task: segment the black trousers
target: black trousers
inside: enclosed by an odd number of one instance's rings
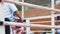
[[[60,30],[60,29],[57,29],[56,34],[60,34],[60,32],[57,30]],[[60,20],[60,16],[57,16],[57,20]],[[60,23],[60,22],[59,21],[59,23]]]
[[[5,25],[5,34],[10,34],[10,26],[9,25]],[[7,18],[5,18],[5,21],[11,21]]]
[[[60,16],[57,16],[57,20],[60,20]]]

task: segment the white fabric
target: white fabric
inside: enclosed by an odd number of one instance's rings
[[[13,18],[13,13],[17,10],[18,10],[14,4],[8,3],[4,3],[5,13],[4,11],[4,16],[5,18],[9,18],[11,21]]]
[[[3,26],[0,26],[0,34],[5,34],[5,26],[1,25]]]
[[[4,21],[4,13],[5,9],[3,5],[1,3],[0,6],[0,21]]]

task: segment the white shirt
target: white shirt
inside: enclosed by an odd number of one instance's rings
[[[4,9],[3,5],[0,4],[0,21],[4,21]]]
[[[4,18],[9,18],[11,21],[13,19],[13,15],[16,10],[18,10],[14,4],[8,3],[4,3],[3,7],[4,9]]]

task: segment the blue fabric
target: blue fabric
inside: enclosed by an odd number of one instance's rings
[[[58,29],[57,32],[57,34],[60,34],[60,29]]]
[[[60,34],[60,33],[56,33],[59,34]]]

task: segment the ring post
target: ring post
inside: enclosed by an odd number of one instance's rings
[[[26,27],[26,34],[30,34],[30,27]],[[30,24],[30,20],[28,19],[26,19],[26,24]]]
[[[52,34],[55,34],[55,29],[53,27],[55,26],[54,17],[54,13],[56,12],[51,11],[51,24],[52,28],[51,31],[52,29]],[[51,0],[51,8],[54,9],[54,0]]]

